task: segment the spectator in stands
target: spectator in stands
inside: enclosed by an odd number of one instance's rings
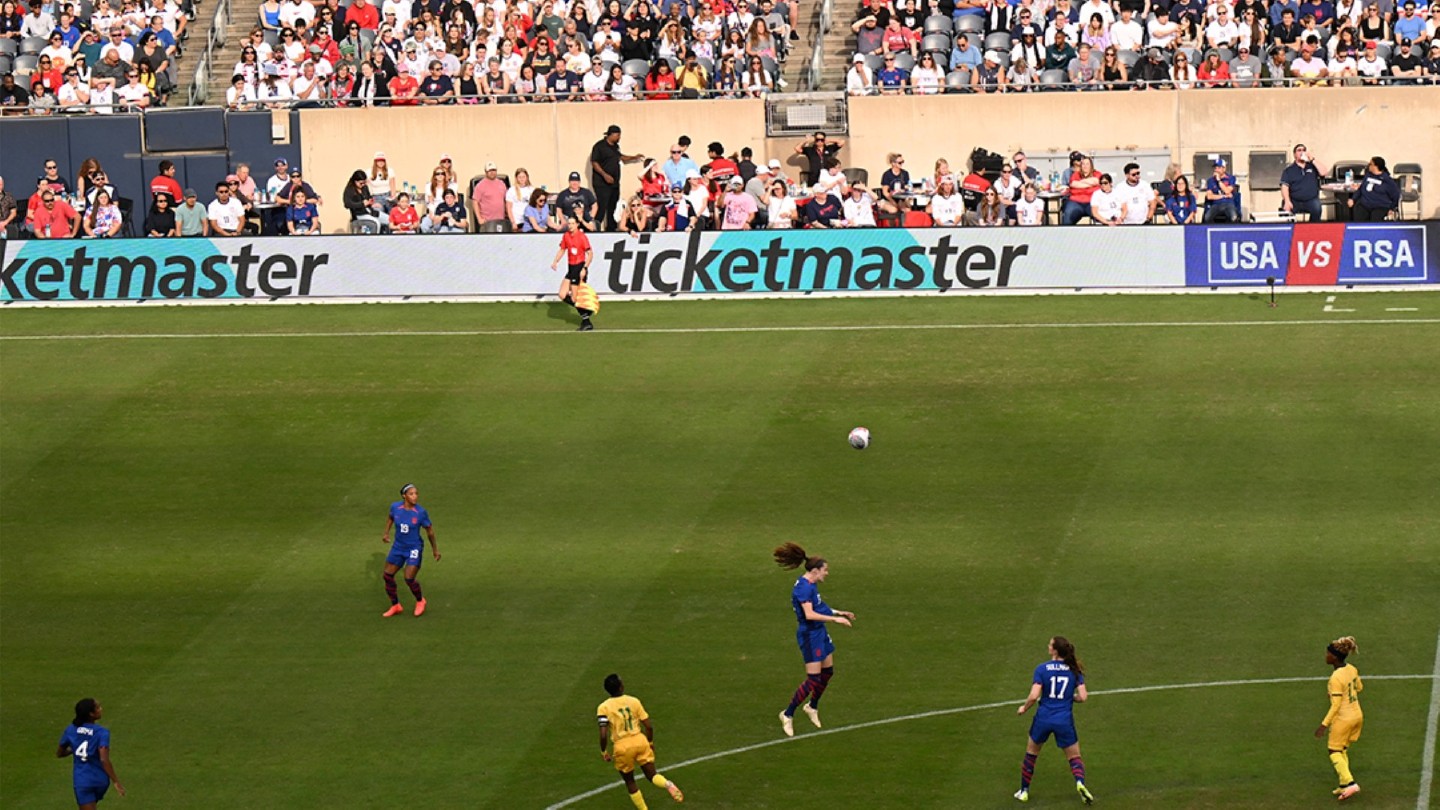
[[[172,202],[182,199],[182,190],[175,178],[178,169],[171,160],[162,160],[158,167],[158,174],[148,183],[152,199],[162,194],[168,196]]]
[[[671,98],[677,87],[675,75],[671,70],[669,63],[662,58],[657,60],[652,66],[645,80],[646,98],[658,100],[667,100]]]
[[[1301,44],[1300,53],[1291,63],[1289,67],[1289,73],[1301,86],[1314,86],[1324,84],[1329,77],[1329,70],[1324,61],[1317,54],[1319,43],[1318,38],[1308,37]]]
[[[1040,226],[1045,224],[1045,202],[1038,197],[1038,188],[1035,182],[1025,182],[1021,189],[1021,194],[1015,205],[1014,222],[1021,226]]]
[[[1014,222],[1016,218],[1016,202],[1019,198],[1023,182],[1017,175],[1011,163],[1007,162],[1002,165],[1001,173],[993,185],[999,199],[1005,206],[1005,219],[1010,222]]]
[[[288,235],[315,236],[321,233],[318,211],[314,203],[308,201],[304,189],[296,189],[293,194],[291,203],[284,209]]]
[[[263,0],[258,9],[258,18],[261,28],[267,31],[279,31],[282,26],[281,16],[282,8],[278,0]]]
[[[1206,201],[1204,219],[1205,223],[1230,223],[1240,221],[1240,195],[1235,177],[1228,173],[1226,163],[1223,159],[1215,159],[1213,166],[1213,174],[1205,183],[1205,197]]]
[[[1383,221],[1400,207],[1401,193],[1397,181],[1389,174],[1385,158],[1378,156],[1373,156],[1367,165],[1366,171],[1359,184],[1358,191],[1348,199],[1353,221],[1368,222]]]
[[[1093,51],[1088,43],[1082,42],[1076,50],[1075,58],[1070,61],[1067,67],[1067,74],[1070,82],[1079,90],[1089,90],[1098,89],[1100,76],[1101,60]]]
[[[466,229],[466,207],[460,203],[458,192],[453,188],[446,187],[443,191],[440,200],[429,209],[429,213],[421,219],[420,228],[423,233],[464,233]]]
[[[616,223],[614,213],[621,196],[620,175],[623,164],[640,162],[646,158],[643,154],[627,155],[620,150],[621,127],[612,123],[607,128],[604,136],[593,145],[589,157],[589,163],[592,173],[592,181],[599,210],[600,222],[604,230],[613,231]]]
[[[212,231],[218,236],[232,237],[241,235],[245,220],[245,213],[242,204],[232,196],[230,186],[223,180],[216,184],[215,190],[216,198],[207,208],[207,217]]]
[[[521,232],[524,224],[524,212],[535,189],[527,169],[520,167],[515,170],[512,176],[512,181],[505,194],[505,208],[511,223],[512,232]]]
[[[395,204],[388,213],[388,223],[392,233],[401,234],[410,234],[417,233],[419,228],[419,217],[417,209],[412,206],[410,195],[402,190],[395,199]]]
[[[125,112],[138,112],[150,106],[150,91],[148,87],[140,82],[140,74],[137,68],[132,68],[126,75],[127,84],[121,86],[115,90],[115,95],[123,104],[121,109]]]
[[[852,24],[852,30],[856,35],[856,49],[858,53],[866,55],[873,54],[877,55],[881,54],[884,48],[884,29],[878,25],[878,15],[862,9],[862,16]]]
[[[1395,18],[1392,26],[1395,40],[1409,39],[1413,42],[1427,40],[1426,23],[1424,18],[1416,13],[1416,3],[1412,0],[1405,0],[1402,10]]]
[[[940,227],[960,227],[965,214],[965,200],[957,193],[954,176],[946,173],[938,182],[936,191],[927,207],[927,211],[934,225]]]
[[[1119,50],[1134,51],[1138,52],[1141,48],[1145,38],[1145,30],[1140,23],[1134,19],[1134,8],[1128,5],[1122,5],[1120,11],[1120,18],[1109,26],[1109,45]]]
[[[694,171],[698,173],[698,165],[686,155],[683,146],[676,144],[671,146],[669,151],[670,157],[660,167],[668,185],[683,184],[689,172]]]
[[[1040,179],[1040,171],[1028,165],[1028,157],[1024,151],[1018,150],[1012,156],[1012,163],[1017,178],[1021,183],[1038,182]]]
[[[1199,223],[1199,212],[1196,199],[1190,187],[1188,179],[1183,175],[1178,175],[1173,182],[1172,190],[1165,198],[1164,206],[1166,219],[1170,224],[1185,225]]]
[[[362,28],[374,31],[378,29],[380,21],[379,11],[376,7],[365,0],[352,0],[346,10],[344,19],[346,23],[357,22]]]
[[[1243,88],[1255,87],[1262,73],[1262,65],[1260,59],[1252,54],[1251,46],[1247,44],[1240,44],[1236,57],[1229,64],[1232,86]]]
[[[18,205],[15,199],[5,188],[3,177],[0,177],[0,238],[12,239],[17,238],[19,229],[16,223],[18,212]]]
[[[1128,88],[1128,71],[1124,63],[1119,60],[1116,48],[1112,45],[1103,52],[1097,78],[1097,85],[1100,89],[1109,90],[1118,90]]]
[[[256,88],[248,82],[243,74],[237,73],[232,76],[231,85],[226,92],[226,108],[231,110],[242,111],[253,109],[254,105],[258,98]]]
[[[408,72],[400,71],[393,76],[388,82],[388,87],[391,106],[414,106],[420,103],[418,99],[420,88],[418,80]]]
[[[1221,53],[1215,48],[1211,48],[1206,54],[1204,59],[1196,71],[1196,76],[1201,86],[1206,88],[1227,87],[1231,85],[1231,76],[1228,64],[1220,60]]]
[[[508,190],[506,183],[498,177],[498,166],[492,162],[487,162],[484,167],[484,176],[473,185],[471,204],[474,210],[477,229],[482,233],[503,233],[509,229],[511,221],[506,208],[506,197]]]
[[[1366,42],[1364,53],[1358,61],[1356,72],[1360,77],[1361,83],[1365,85],[1379,85],[1388,73],[1388,66],[1385,60],[1378,55],[1378,43],[1372,40]]]
[[[852,58],[852,68],[847,72],[846,81],[846,91],[848,95],[855,96],[875,95],[879,91],[874,75],[866,63],[865,55],[856,52]]]
[[[984,55],[980,68],[972,74],[972,86],[978,93],[1004,92],[1006,88],[1007,74],[1001,63],[1001,58],[997,51],[987,51]]]
[[[363,217],[371,217],[382,216],[386,213],[375,203],[369,188],[369,179],[364,171],[356,169],[352,174],[342,194],[342,204],[350,214],[352,223]]]
[[[1091,217],[1091,203],[1093,195],[1099,188],[1101,175],[1093,166],[1093,160],[1087,155],[1078,155],[1072,153],[1071,158],[1075,161],[1075,167],[1064,182],[1067,195],[1062,210],[1062,225],[1076,225],[1081,219]]]
[[[596,195],[589,189],[582,187],[582,178],[579,172],[571,172],[568,177],[567,188],[557,194],[555,200],[555,217],[564,217],[575,216],[586,231],[596,231],[598,201]]]
[[[843,219],[839,226],[849,228],[876,227],[875,210],[875,199],[867,188],[863,184],[857,183],[850,186],[848,193],[842,201],[842,209]]]
[[[532,192],[527,205],[523,213],[523,222],[519,231],[526,233],[541,233],[550,232],[557,229],[549,201],[549,194],[544,188],[537,188]]]
[[[761,200],[766,209],[766,229],[790,229],[794,227],[798,212],[795,201],[788,193],[787,186],[782,177],[770,181],[766,189],[766,193]]]
[[[76,234],[79,223],[79,216],[68,203],[57,198],[56,192],[48,188],[40,192],[40,205],[36,207],[31,216],[31,225],[35,238],[41,239],[60,238],[68,238]]]
[[[73,66],[64,70],[65,83],[61,86],[57,94],[58,105],[63,112],[82,113],[87,112],[90,101],[90,90],[86,85],[82,84],[77,70]]]
[[[812,189],[812,199],[804,206],[804,217],[807,228],[825,229],[843,227],[844,213],[842,203],[826,187],[816,184]]]
[[[1106,173],[1101,175],[1098,188],[1091,196],[1089,215],[1093,222],[1113,227],[1122,224],[1127,214],[1127,207],[1124,201],[1113,191],[1113,180],[1110,174]]]
[[[300,166],[290,168],[288,181],[275,196],[276,200],[283,205],[290,205],[294,190],[303,189],[308,199],[318,206],[323,205],[323,197],[317,194],[309,184],[303,180],[303,176]]]
[[[895,215],[908,207],[908,195],[912,186],[910,175],[904,167],[905,159],[902,154],[893,152],[886,156],[888,167],[881,177],[879,188],[880,199],[876,202],[883,213]]]
[[[194,189],[185,189],[183,193],[184,202],[175,208],[175,214],[177,235],[182,237],[203,236],[208,236],[210,228],[207,209],[199,204],[197,195]]]
[[[1150,184],[1143,182],[1140,166],[1133,161],[1123,166],[1124,178],[1122,182],[1114,185],[1113,189],[1118,198],[1124,203],[1126,212],[1122,224],[1131,225],[1147,224],[1153,220],[1158,202],[1157,194]]]
[[[1076,49],[1070,46],[1066,32],[1062,29],[1056,31],[1051,45],[1047,48],[1044,66],[1044,70],[1057,70],[1065,72],[1078,55]]]
[[[1324,169],[1310,154],[1305,144],[1298,144],[1292,149],[1293,161],[1282,172],[1280,180],[1281,202],[1281,210],[1296,215],[1303,213],[1307,215],[1307,221],[1319,221],[1321,217],[1320,191],[1323,180]]]
[[[1032,25],[1026,25],[1021,27],[1019,35],[1014,38],[1014,44],[1011,51],[1011,65],[1021,61],[1038,73],[1038,67],[1044,64],[1046,51],[1045,46],[1038,41],[1036,28]],[[956,50],[952,49],[951,70],[955,69],[954,56]],[[956,40],[957,47],[959,42],[963,37]]]
[[[998,227],[1006,225],[1008,221],[1006,213],[1007,207],[997,190],[992,186],[983,193],[981,200],[973,216],[973,224],[983,227]]]
[[[361,63],[359,75],[351,89],[350,96],[351,103],[357,106],[370,107],[378,104],[384,106],[389,100],[389,90],[388,83],[385,79],[383,73],[377,73],[377,68],[373,62],[368,60]]]
[[[1418,84],[1423,72],[1423,62],[1415,52],[1411,40],[1401,39],[1398,53],[1393,54],[1390,60],[1390,75],[1392,84],[1401,85],[1411,85]]]
[[[28,11],[23,19],[20,31],[21,38],[29,38],[34,37],[47,38],[56,26],[56,21],[49,11],[54,5],[41,2],[30,2]]]
[[[794,152],[802,157],[807,163],[805,182],[813,183],[819,180],[826,159],[835,156],[846,143],[842,140],[828,141],[824,132],[817,132],[795,147]]]
[[[1198,80],[1198,75],[1195,66],[1190,63],[1187,54],[1183,51],[1179,51],[1174,55],[1170,73],[1170,83],[1175,89],[1186,90],[1194,88]]]
[[[152,205],[149,209],[143,223],[143,232],[146,237],[177,237],[181,235],[177,221],[175,208],[172,206],[171,197],[168,193],[160,193],[155,197]]]
[[[1208,47],[1213,49],[1224,48],[1233,48],[1240,38],[1240,28],[1230,16],[1230,10],[1228,6],[1222,3],[1216,7],[1216,18],[1205,27],[1205,40]]]
[[[86,163],[94,162],[94,169],[87,174],[82,174],[82,179],[77,179],[77,194],[86,201],[87,206],[94,204],[98,192],[103,191],[109,194],[113,198],[117,196],[117,191],[114,185],[109,182],[108,175],[93,158],[87,160]],[[84,170],[84,164],[82,164],[82,173]]]
[[[753,196],[744,192],[744,181],[737,176],[730,178],[726,184],[722,200],[719,205],[721,213],[720,230],[747,230],[751,229],[759,206]]]
[[[5,0],[0,6],[0,39],[7,39],[18,41],[21,37],[21,30],[24,25],[24,17],[21,11],[21,7],[13,0]]]
[[[1261,81],[1266,86],[1283,86],[1287,85],[1291,76],[1287,54],[1283,47],[1275,46],[1270,51],[1269,58],[1263,65],[1261,73]]]
[[[740,177],[748,183],[752,179],[756,176],[758,167],[753,160],[753,151],[751,147],[747,146],[741,149],[739,153],[739,159],[736,163],[737,170]],[[653,159],[647,159],[645,165],[648,166],[654,162]]]
[[[983,55],[978,48],[972,46],[968,36],[961,34],[957,34],[950,54],[949,67],[951,71],[964,69],[971,71],[973,76],[974,71],[978,70],[982,62]]]
[[[15,83],[14,73],[8,72],[0,76],[0,114],[7,115],[18,115],[23,114],[30,101],[30,93],[23,87]]]
[[[883,68],[875,74],[875,82],[882,95],[902,95],[909,82],[909,74],[904,70],[896,67],[896,54],[887,52],[883,58]]]

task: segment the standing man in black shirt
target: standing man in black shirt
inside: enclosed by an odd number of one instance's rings
[[[1321,217],[1321,204],[1319,198],[1323,181],[1323,171],[1304,144],[1297,144],[1293,150],[1294,162],[1284,169],[1280,178],[1282,198],[1282,210],[1296,215],[1307,213],[1307,221],[1319,221]]]
[[[806,159],[808,166],[807,173],[803,181],[806,185],[818,182],[825,158],[834,156],[844,145],[845,141],[827,141],[825,133],[817,132],[795,148],[795,153],[801,155]]]
[[[614,231],[616,227],[614,212],[621,196],[620,177],[622,163],[633,163],[644,159],[644,155],[624,155],[619,147],[621,128],[613,124],[608,127],[604,137],[593,145],[589,160],[592,171],[592,183],[599,208],[596,224],[604,231]]]

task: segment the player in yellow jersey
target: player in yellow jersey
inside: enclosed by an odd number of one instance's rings
[[[653,727],[643,706],[638,699],[624,694],[624,685],[617,673],[605,677],[604,688],[611,697],[600,704],[597,711],[599,728],[599,746],[604,760],[613,762],[627,789],[631,800],[638,810],[647,810],[647,805],[634,778],[635,767],[639,766],[647,779],[660,788],[666,789],[676,802],[682,802],[685,796],[678,786],[658,773],[654,765],[653,738]]]
[[[1354,637],[1345,636],[1332,642],[1326,647],[1326,662],[1335,670],[1329,679],[1327,690],[1330,708],[1321,724],[1315,731],[1316,738],[1324,738],[1328,735],[1328,754],[1339,779],[1339,787],[1332,792],[1341,802],[1360,793],[1360,787],[1349,770],[1348,747],[1360,738],[1364,717],[1358,699],[1364,685],[1354,664],[1347,664],[1346,659],[1358,650]]]

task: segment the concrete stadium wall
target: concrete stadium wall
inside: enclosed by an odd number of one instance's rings
[[[1058,93],[979,96],[876,97],[851,100],[849,141],[841,156],[846,166],[866,167],[878,179],[887,151],[905,152],[912,175],[927,175],[937,156],[958,167],[976,145],[1006,154],[1019,147],[1035,155],[1079,149],[1165,149],[1189,172],[1196,152],[1233,151],[1241,175],[1250,150],[1287,150],[1301,140],[1324,162],[1366,158],[1378,152],[1392,162],[1418,162],[1429,176],[1423,216],[1440,218],[1440,121],[1433,87],[1108,93]],[[481,106],[412,109],[314,110],[300,113],[304,161],[309,181],[337,203],[327,218],[327,231],[345,225],[337,200],[346,178],[355,168],[368,168],[374,150],[384,149],[400,178],[421,185],[443,151],[451,153],[463,180],[480,173],[485,162],[494,160],[505,174],[526,166],[536,182],[557,190],[571,170],[584,170],[589,148],[611,122],[624,127],[623,149],[663,158],[677,135],[688,134],[696,142],[690,154],[703,164],[704,144],[719,139],[729,152],[751,145],[758,159],[780,158],[796,172],[801,167],[792,154],[796,139],[765,139],[763,102],[754,100]],[[1273,208],[1279,196],[1272,191],[1248,198],[1256,207]],[[639,165],[625,167],[625,189],[631,190]]]

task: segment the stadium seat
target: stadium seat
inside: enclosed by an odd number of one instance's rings
[[[1130,50],[1119,50],[1117,53],[1117,58],[1128,70],[1132,70],[1142,57],[1138,51]]]
[[[985,18],[977,15],[968,15],[959,17],[955,22],[954,29],[957,33],[963,32],[968,33],[983,34],[985,26]]]
[[[699,56],[697,59],[697,64],[705,71],[705,75],[713,78],[715,74],[715,67],[714,60],[709,57]]]
[[[359,35],[360,37],[362,53],[367,55],[373,50],[376,37],[376,33],[372,30],[367,28],[362,28]]]
[[[132,238],[136,236],[137,230],[134,221],[135,200],[123,197],[116,197],[115,201],[122,216],[122,228],[120,232],[120,236]]]
[[[1002,31],[998,31],[988,35],[984,39],[984,50],[993,50],[1008,54],[1011,49],[1012,43],[1011,34]]]
[[[778,62],[768,54],[761,55],[763,69],[778,80],[781,74]]]
[[[1227,65],[1234,60],[1236,54],[1234,50],[1228,47],[1221,47],[1216,49],[1219,53],[1220,62],[1227,64]]]
[[[625,74],[637,79],[644,79],[648,73],[650,65],[645,59],[632,59],[625,61],[622,65],[622,70]]]
[[[1248,175],[1249,187],[1252,194],[1257,191],[1279,191],[1281,174],[1289,161],[1289,154],[1282,151],[1253,151],[1249,153]]]
[[[996,53],[999,59],[999,64],[1002,71],[1008,71],[1011,63],[1011,52],[1008,50],[1000,50]]]
[[[961,67],[947,74],[946,79],[947,92],[961,92],[967,90],[971,87],[972,78],[972,74],[970,69],[966,67]]]
[[[381,223],[378,218],[370,216],[361,216],[350,223],[350,232],[353,234],[379,234],[381,231]]]
[[[938,53],[945,54],[948,63],[948,56],[951,46],[951,41],[949,35],[941,33],[933,33],[924,35],[921,41],[921,50],[925,52]]]
[[[38,66],[38,54],[22,54],[14,58],[12,68],[13,72],[19,77],[28,77],[35,72]]]
[[[896,67],[909,73],[914,69],[916,61],[914,57],[907,52],[901,52],[896,54]]]
[[[846,180],[847,185],[852,185],[858,183],[868,185],[868,170],[864,168],[846,168],[842,169],[842,173]]]
[[[926,17],[923,23],[923,34],[942,33],[949,35],[953,30],[953,26],[951,18],[943,15],[936,14]]]
[[[1057,69],[1041,71],[1040,78],[1040,84],[1045,87],[1052,89],[1064,84],[1067,80],[1065,72]]]
[[[864,57],[866,65],[872,72],[882,70],[884,65],[883,58],[876,54],[866,54]]]
[[[1393,49],[1393,45],[1391,41],[1387,40],[1381,40],[1377,42],[1377,56],[1388,64],[1392,55]]]
[[[39,54],[48,44],[46,39],[42,37],[27,37],[22,39],[19,45],[19,54]]]
[[[15,39],[9,38],[0,39],[0,55],[13,57],[19,54],[19,46]]]
[[[13,61],[12,56],[0,54],[0,77],[11,72]]]
[[[1414,219],[1420,219],[1423,211],[1421,195],[1422,187],[1422,171],[1419,163],[1399,163],[1394,166],[1394,176],[1401,189],[1401,199],[1399,209],[1400,218],[1404,220],[1407,203],[1414,206]]]
[[[280,40],[279,31],[271,29],[265,29],[263,33],[263,41],[272,49],[280,47]]]

